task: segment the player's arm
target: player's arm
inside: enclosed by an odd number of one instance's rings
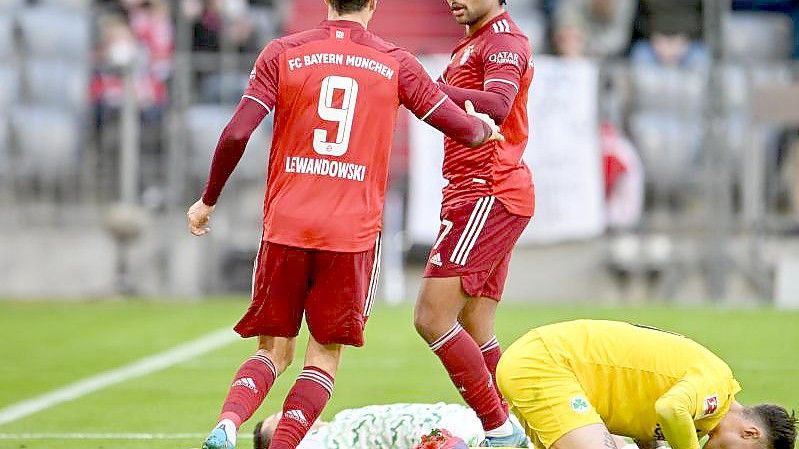
[[[187,213],[190,231],[195,235],[201,236],[209,233],[208,220],[224,187],[242,156],[252,134],[266,116],[274,107],[277,97],[278,75],[278,59],[281,49],[277,41],[273,41],[259,55],[250,78],[250,82],[233,116],[223,131],[215,149],[206,186],[201,198],[190,207]]]
[[[699,449],[699,442],[694,421],[697,407],[696,398],[696,389],[690,381],[683,379],[658,399],[655,404],[655,410],[659,424],[668,443],[674,449]]]
[[[520,88],[522,79],[528,69],[530,52],[524,39],[505,33],[499,33],[492,36],[480,55],[482,59],[484,68],[484,81],[483,90],[476,90],[460,88],[448,85],[443,78],[439,81],[439,87],[457,104],[463,104],[467,100],[473,101],[482,112],[486,113],[498,124],[502,124],[508,116]]]
[[[512,86],[505,84],[494,83],[484,91],[478,90],[467,89],[451,86],[443,83],[439,83],[439,87],[446,94],[457,104],[464,104],[467,99],[478,105],[481,111],[487,114],[498,124],[502,124],[509,114],[513,103],[518,92]]]
[[[400,102],[419,118],[460,143],[472,147],[478,147],[489,141],[503,139],[495,123],[486,114],[478,114],[472,110],[468,113],[459,107],[442,92],[416,59],[406,52],[402,51],[397,55],[401,65],[400,69],[399,92]]]

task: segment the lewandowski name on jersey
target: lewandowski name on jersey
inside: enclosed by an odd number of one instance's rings
[[[362,56],[348,55],[333,53],[315,53],[288,59],[288,66],[290,71],[322,64],[337,65],[359,68],[375,72],[389,79],[394,79],[395,71],[386,65],[372,59]]]
[[[332,161],[325,159],[293,156],[288,156],[285,161],[285,173],[294,173],[318,175],[363,182],[365,178],[366,166],[357,164]]]

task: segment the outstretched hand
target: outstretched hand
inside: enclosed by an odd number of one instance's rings
[[[501,134],[499,126],[495,122],[489,115],[477,112],[474,107],[473,103],[469,99],[465,103],[465,110],[467,114],[475,117],[481,120],[486,123],[491,127],[492,131],[492,135],[486,142],[495,141],[504,141],[505,139],[503,135]]]

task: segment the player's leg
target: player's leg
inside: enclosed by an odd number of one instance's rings
[[[301,324],[304,300],[307,293],[308,262],[302,250],[264,242],[259,250],[254,266],[252,301],[248,311],[234,329],[244,338],[259,336],[258,351],[240,366],[231,384],[219,418],[219,422],[203,444],[203,449],[229,449],[235,447],[237,432],[243,422],[249,419],[261,404],[276,379],[293,360],[295,340]]]
[[[358,253],[341,253],[325,251],[314,252],[311,273],[311,287],[305,306],[305,315],[310,333],[304,368],[286,399],[283,413],[272,440],[271,449],[295,449],[317,419],[331,397],[335,378],[344,345],[360,346],[364,344],[363,333],[376,289],[379,258],[379,237],[371,250]]]
[[[499,390],[496,383],[496,369],[502,353],[500,344],[495,334],[495,320],[497,308],[503,292],[512,253],[508,252],[492,270],[483,288],[482,296],[470,298],[460,315],[459,320],[467,331],[475,340],[479,346],[484,358],[485,362],[494,382],[495,389]],[[507,404],[503,403],[507,410]]]
[[[498,303],[495,299],[481,296],[469,299],[459,316],[459,321],[467,332],[469,333],[478,345],[480,349],[489,372],[494,380],[495,389],[499,391],[496,385],[496,368],[501,356],[501,348],[495,334],[494,324]]]
[[[438,356],[448,373],[452,381],[468,405],[474,409],[488,434],[493,431],[503,434],[512,434],[513,430],[508,421],[508,416],[502,405],[498,394],[491,382],[491,376],[478,345],[465,329],[458,322],[458,315],[468,301],[461,287],[461,279],[457,277],[448,278],[424,278],[415,309],[415,328],[428,344],[431,350]]]
[[[616,438],[612,435],[604,424],[600,423],[587,425],[570,431],[565,434],[551,445],[549,449],[621,449],[616,442]]]
[[[269,449],[296,449],[302,440],[321,414],[332,394],[334,379],[340,362],[343,346],[339,344],[332,344],[324,345],[317,342],[314,337],[310,336],[305,359],[305,366],[288,394],[284,403],[282,416],[279,421],[273,435]]]
[[[520,445],[524,440],[523,431],[512,426],[494,384],[480,346],[458,321],[469,301],[482,297],[494,268],[502,261],[515,241],[507,245],[503,234],[516,229],[506,223],[507,211],[494,197],[484,197],[471,204],[467,203],[442,211],[442,229],[431,252],[415,313],[416,328],[442,362],[464,399],[478,413],[488,437],[501,439],[518,437]],[[475,333],[483,334],[492,330],[493,315],[487,326],[481,320]],[[468,325],[478,326],[478,321],[475,317]],[[513,442],[502,446],[516,446]],[[487,344],[490,337],[480,343]]]
[[[587,395],[571,369],[554,357],[537,332],[533,330],[516,341],[503,354],[497,369],[497,380],[502,393],[529,436],[537,448],[578,449],[616,449],[613,439],[609,439],[611,446],[606,446],[605,433],[610,437],[601,418],[588,399]],[[574,444],[583,444],[587,441],[591,443],[585,446],[574,446]]]
[[[233,422],[237,430],[244,421],[248,420],[261,404],[278,376],[291,364],[293,358],[295,343],[295,338],[260,336],[259,341],[259,347],[256,353],[245,361],[240,367],[234,378],[220,415],[220,420],[228,419]]]

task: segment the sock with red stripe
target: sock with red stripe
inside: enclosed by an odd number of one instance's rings
[[[300,442],[320,415],[331,396],[334,382],[333,377],[322,369],[312,366],[306,366],[300,374],[295,384],[289,393],[284,403],[283,414],[275,430],[269,449],[296,449]]]
[[[503,408],[498,394],[491,380],[491,376],[479,347],[471,336],[464,330],[460,324],[456,323],[447,333],[430,345],[431,350],[438,356],[449,374],[451,379],[467,404],[473,409],[480,419],[486,431],[496,430],[508,421],[508,414]]]
[[[224,428],[229,437],[235,442],[235,433],[244,421],[248,420],[260,406],[277,377],[275,366],[268,356],[261,354],[256,354],[245,361],[241,366],[235,376],[225,401],[218,421]]]
[[[492,378],[494,388],[501,400],[503,408],[507,415],[508,407],[506,402],[502,397],[501,393],[498,387],[496,379],[496,369],[502,354],[500,345],[495,335],[491,339],[480,347],[486,366]]]

